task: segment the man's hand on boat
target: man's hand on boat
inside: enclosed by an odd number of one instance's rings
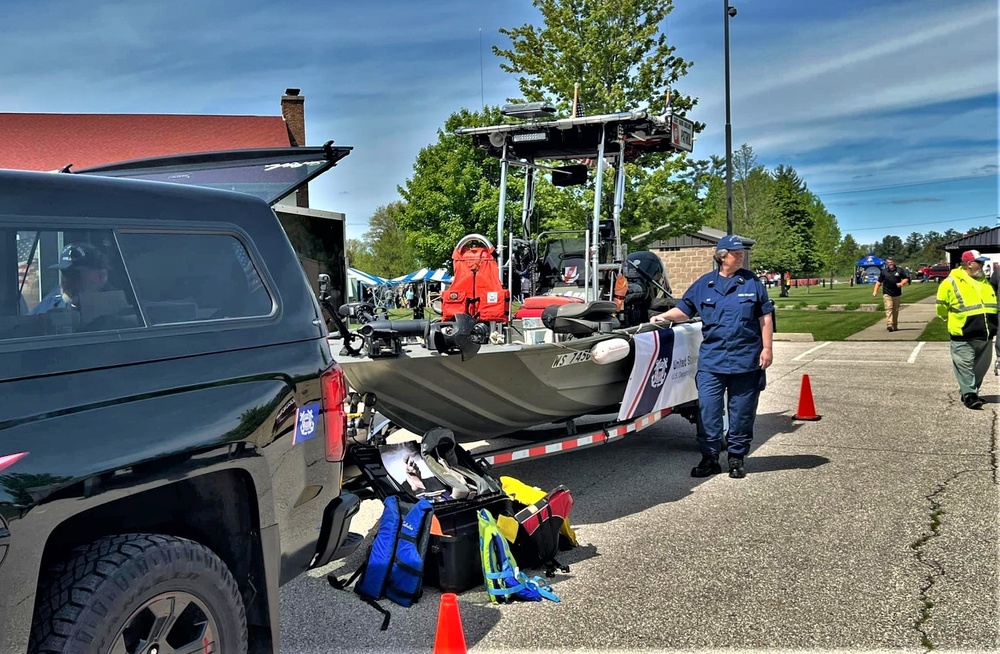
[[[651,323],[676,322],[686,321],[690,319],[683,311],[676,307],[673,307],[667,311],[653,316],[649,319]]]

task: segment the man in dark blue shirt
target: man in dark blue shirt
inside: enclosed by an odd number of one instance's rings
[[[714,256],[719,268],[703,275],[687,291],[676,307],[653,317],[650,322],[683,321],[697,315],[702,319],[703,341],[699,351],[696,379],[699,396],[700,417],[698,439],[703,458],[691,473],[695,478],[721,473],[719,457],[724,429],[725,398],[728,393],[729,436],[728,441],[729,477],[741,478],[746,476],[744,459],[750,448],[759,395],[764,385],[764,370],[771,365],[774,306],[756,275],[743,267],[746,244],[738,236],[730,235],[720,239]]]
[[[104,290],[108,281],[108,261],[106,256],[98,247],[86,242],[68,244],[63,250],[58,262],[50,267],[60,271],[60,285],[31,310],[30,315],[37,315],[59,308],[79,309],[79,297],[83,293]]]
[[[883,291],[883,296],[886,319],[887,331],[893,332],[898,330],[898,317],[902,291],[901,288],[910,282],[908,275],[903,271],[897,268],[893,259],[889,258],[885,262],[885,268],[881,270],[872,292],[872,296],[876,297],[880,287]]]

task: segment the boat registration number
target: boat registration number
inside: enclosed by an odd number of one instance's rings
[[[552,365],[552,368],[562,367],[588,361],[590,360],[591,354],[589,350],[584,351],[579,351],[562,354],[556,356]]]

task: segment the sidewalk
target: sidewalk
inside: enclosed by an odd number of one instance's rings
[[[879,322],[846,338],[847,341],[904,341],[917,340],[929,322],[935,318],[936,297],[933,295],[912,304],[901,304],[899,312],[897,326],[898,330],[894,332],[887,332],[883,309],[877,311],[883,317]]]

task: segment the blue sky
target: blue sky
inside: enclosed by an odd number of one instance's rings
[[[316,146],[330,139],[356,148],[350,157],[311,186],[313,207],[347,213],[349,237],[360,237],[373,210],[398,199],[397,189],[411,174],[417,151],[433,142],[446,117],[459,108],[501,103],[517,94],[516,78],[501,72],[489,46],[508,44],[497,29],[542,21],[529,0],[437,0],[433,2],[305,0],[285,4],[252,0],[176,0],[168,4],[124,1],[7,0],[0,33],[0,112],[91,112],[276,115],[284,88],[299,87],[306,98],[307,140]],[[733,146],[750,143],[764,165],[791,164],[837,217],[842,230],[864,244],[884,237],[998,224],[998,12],[996,0],[965,0],[953,3],[925,0],[844,0],[836,4],[790,0],[731,0],[740,13],[731,22]],[[723,4],[715,0],[678,0],[664,27],[679,55],[695,64],[679,87],[701,100],[690,117],[708,124],[695,145],[695,156],[723,155],[725,122]]]

